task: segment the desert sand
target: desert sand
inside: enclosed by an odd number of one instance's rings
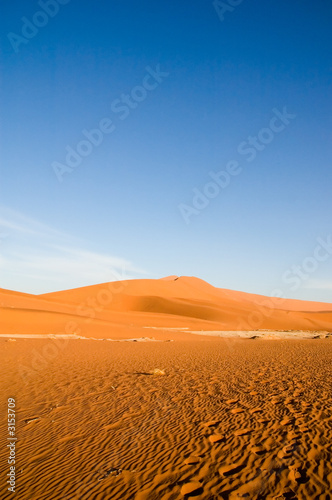
[[[282,331],[330,332],[332,325],[332,305],[328,304],[267,297],[216,288],[200,279],[191,277],[171,277],[164,279],[129,280],[103,284],[36,296],[0,289],[1,323],[3,334],[74,334],[85,337],[122,339],[148,336],[147,331],[151,332],[156,339],[172,338],[171,333],[177,339],[192,339],[192,335],[187,331],[200,332]]]
[[[266,305],[270,299],[215,288],[195,278],[171,278],[164,280],[141,280],[101,285],[39,296],[2,291],[2,316],[0,362],[2,403],[0,429],[3,445],[0,452],[1,499],[12,498],[13,494],[6,491],[7,451],[5,447],[7,398],[14,397],[17,405],[16,498],[23,500],[72,500],[133,499],[137,500],[224,499],[330,499],[332,494],[331,436],[332,428],[332,380],[331,305],[279,299],[268,309]],[[248,319],[253,312],[260,315],[260,324],[254,324]]]

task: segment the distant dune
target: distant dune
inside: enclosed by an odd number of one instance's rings
[[[6,334],[22,333],[27,334],[47,333],[52,334],[77,333],[88,337],[103,338],[125,338],[152,334],[156,338],[175,337],[175,330],[171,336],[168,329],[179,329],[175,338],[188,338],[189,334],[183,330],[208,331],[294,330],[316,331],[332,331],[332,304],[286,299],[280,299],[217,288],[198,278],[170,276],[162,279],[131,280],[114,282],[40,295],[32,295],[0,289],[2,332]],[[149,331],[147,327],[154,328]]]

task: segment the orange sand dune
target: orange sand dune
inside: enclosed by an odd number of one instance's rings
[[[160,280],[137,280],[108,283],[37,296],[0,289],[1,333],[13,338],[0,338],[0,390],[5,399],[15,399],[15,424],[17,461],[15,471],[16,495],[7,490],[9,449],[4,445],[0,450],[1,499],[40,500],[212,500],[216,499],[235,500],[241,498],[253,500],[330,500],[332,492],[331,439],[332,422],[331,415],[332,353],[331,334],[321,331],[332,331],[332,305],[270,298],[216,288],[197,278],[170,277]],[[0,420],[0,434],[4,443],[8,440],[7,405],[5,400]],[[264,341],[276,334],[281,334],[279,342]],[[146,337],[171,341],[175,342],[148,342]],[[111,342],[103,339],[114,340],[144,340],[140,342]],[[245,332],[251,340],[234,337]],[[213,337],[223,331],[225,338]],[[284,329],[291,332],[270,332]],[[309,334],[297,330],[311,330]]]
[[[78,333],[95,338],[123,338],[137,335],[141,336],[143,327],[158,327],[162,330],[153,330],[153,335],[157,338],[165,336],[164,328],[210,331],[294,330],[323,331],[332,331],[332,305],[328,304],[286,299],[273,298],[216,288],[200,279],[192,277],[172,277],[161,279],[131,280],[108,283],[41,295],[32,295],[4,290],[0,290],[2,332],[10,334],[19,333]],[[166,334],[171,338],[179,338],[179,331]],[[181,339],[191,335],[182,331]]]

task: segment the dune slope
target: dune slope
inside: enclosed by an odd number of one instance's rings
[[[78,333],[99,338],[121,338],[142,334],[142,327],[151,327],[211,331],[291,330],[330,331],[332,324],[332,305],[328,304],[277,298],[273,298],[216,288],[200,279],[192,277],[169,277],[165,279],[131,280],[107,283],[37,296],[4,290],[0,290],[2,332],[10,334],[19,333],[49,333],[53,334]],[[156,338],[161,333],[155,330]]]

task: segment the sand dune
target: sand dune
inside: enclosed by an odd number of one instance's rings
[[[36,296],[4,290],[0,293],[2,325],[2,333],[72,333],[76,331],[82,335],[113,339],[115,333],[120,338],[138,335],[143,326],[159,326],[156,336],[163,336],[162,328],[170,327],[187,328],[188,330],[217,331],[286,330],[330,331],[332,323],[332,305],[328,304],[285,299],[274,299],[266,297],[216,288],[196,277],[171,277],[158,280],[133,280],[108,283]],[[188,334],[181,332],[181,338],[188,338]],[[175,337],[180,338],[178,331]]]
[[[15,398],[17,447],[16,480],[16,497],[22,500],[214,500],[218,499],[281,500],[330,500],[332,493],[331,440],[332,378],[331,305],[270,298],[216,288],[199,279],[174,276],[159,280],[137,280],[109,283],[37,296],[4,290],[0,292],[1,311],[0,360],[0,389],[5,398]],[[6,490],[8,451],[4,445],[0,451],[1,500],[14,496]],[[0,420],[0,435],[6,440],[8,430],[5,417]]]

